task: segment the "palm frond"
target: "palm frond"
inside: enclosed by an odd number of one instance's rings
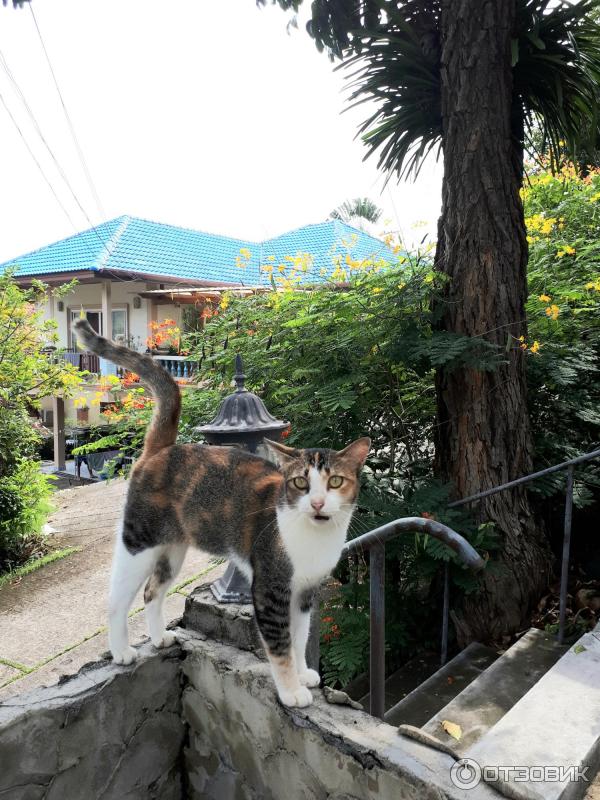
[[[339,206],[331,211],[330,216],[331,219],[337,219],[346,222],[350,222],[354,220],[364,220],[371,223],[376,223],[380,218],[382,211],[373,201],[366,197],[362,198],[358,197],[351,200],[347,200]]]
[[[438,0],[409,0],[394,10],[387,6],[387,23],[374,31],[355,31],[355,39],[343,65],[348,71],[351,107],[372,101],[376,108],[358,129],[367,148],[367,157],[377,152],[379,169],[398,176],[417,175],[425,157],[432,151],[439,153],[442,143],[442,128],[439,56],[439,29],[440,7]],[[518,0],[517,33],[511,47],[514,79],[514,107],[519,120],[524,120],[525,136],[531,139],[532,130],[541,131],[542,146],[555,167],[565,150],[574,159],[582,148],[592,149],[600,134],[600,25],[597,20],[600,0],[552,3],[548,0]],[[514,134],[520,140],[523,134],[518,123]]]
[[[551,7],[547,0],[520,0],[518,10],[518,39],[513,44],[514,91],[522,103],[525,122],[525,132],[530,146],[537,147],[550,156],[551,165],[554,169],[565,152],[575,161],[583,148],[593,150],[600,133],[598,110],[600,95],[600,26],[597,20],[600,0],[580,0],[574,3],[561,2]]]

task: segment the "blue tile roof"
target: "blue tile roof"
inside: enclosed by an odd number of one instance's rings
[[[372,257],[385,259],[391,253],[383,242],[338,220],[333,220],[305,226],[268,240],[256,242],[201,232],[127,216],[122,216],[0,265],[0,272],[15,267],[18,277],[43,277],[58,273],[79,271],[137,273],[203,282],[257,285],[265,284],[270,279],[261,269],[269,265],[276,267],[286,259],[309,253],[312,266],[306,271],[312,281],[324,279],[325,273],[330,274],[336,263],[344,260],[347,252],[356,260]],[[240,266],[240,251],[249,251],[250,255],[241,258],[244,268]]]

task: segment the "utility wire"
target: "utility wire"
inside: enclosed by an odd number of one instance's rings
[[[77,137],[61,91],[46,47],[35,14],[32,3],[29,7],[46,60],[67,121],[71,134],[74,143],[89,187],[100,215],[105,221],[106,215],[86,162],[85,158]]]
[[[53,152],[45,137],[35,116],[28,103],[1,50],[0,51],[0,63],[27,111],[36,130],[45,147],[53,161],[59,173],[72,195],[75,201],[88,223],[92,231],[102,246],[107,252],[110,258],[111,252],[107,242],[100,235],[96,227],[91,220],[70,183],[65,173]],[[79,228],[72,222],[70,215],[69,217],[77,233]],[[25,140],[22,133],[19,128],[20,136]],[[8,108],[5,101],[3,101],[5,108]],[[28,150],[33,155],[30,147],[28,145]],[[52,190],[56,197],[56,191],[52,189]],[[34,158],[39,167],[39,162]],[[64,211],[63,205],[59,202]]]
[[[7,105],[3,95],[0,91],[0,100],[11,120],[18,132],[24,144],[45,181],[65,215],[73,227],[76,232],[77,228],[72,218],[60,199],[51,182],[45,173],[41,165],[24,136],[22,131],[13,115]]]
[[[87,213],[75,192],[68,178],[45,137],[37,120],[7,62],[1,50],[0,51],[0,64],[3,68],[6,74],[20,98],[32,122],[34,127],[67,187],[80,210],[90,225],[94,226]]]

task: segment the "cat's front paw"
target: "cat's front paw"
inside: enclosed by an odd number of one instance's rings
[[[169,631],[165,631],[160,638],[153,638],[152,643],[156,649],[161,649],[166,648],[171,646],[176,643],[177,639],[174,633]]]
[[[284,706],[293,707],[305,707],[311,704],[313,699],[310,691],[306,686],[302,686],[294,690],[278,690],[278,694],[280,701]]]
[[[112,652],[113,662],[120,665],[129,665],[133,663],[137,658],[137,652],[132,646],[127,646],[121,650]]]
[[[301,685],[306,687],[313,688],[319,686],[321,680],[318,672],[312,669],[308,668],[304,671],[299,673],[298,676]]]

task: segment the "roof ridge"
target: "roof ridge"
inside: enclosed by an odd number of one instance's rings
[[[106,226],[122,218],[127,215],[120,216],[103,222],[98,225],[92,226],[81,231],[75,233],[53,242],[41,246],[33,250],[10,259],[0,264],[0,269],[16,263],[21,259],[28,258],[47,249],[80,237],[84,234],[98,231],[98,229]],[[105,245],[100,238],[99,240],[103,247]]]
[[[128,215],[123,215],[121,223],[112,235],[108,243],[104,243],[103,250],[96,268],[97,270],[101,270],[105,268],[109,260],[112,256],[123,234],[131,221],[131,217]]]

